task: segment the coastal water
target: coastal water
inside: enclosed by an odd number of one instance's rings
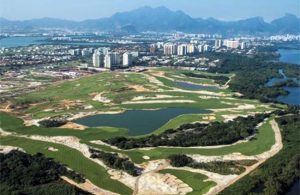
[[[45,43],[44,40],[48,37],[36,36],[28,36],[24,37],[11,37],[1,38],[0,41],[0,48],[10,48],[17,47],[28,46],[34,44],[41,44]]]
[[[300,65],[300,50],[290,49],[279,49],[278,51],[280,55],[280,59],[278,59],[282,62],[290,63],[295,64],[296,64]]]
[[[281,102],[292,105],[300,105],[300,88],[298,87],[286,87],[282,88],[284,89],[290,93],[286,96],[280,96],[275,99]],[[296,64],[300,65],[300,50],[281,49],[277,51],[280,53],[281,56],[279,61],[289,63]],[[273,78],[269,80],[266,84],[267,86],[271,86],[275,84],[276,83],[288,80],[292,80],[297,83],[300,83],[300,81],[295,78],[289,78],[284,74],[283,70],[279,70],[279,72],[282,76],[282,78]]]
[[[201,109],[185,108],[163,108],[165,109],[153,110],[129,110],[122,113],[114,114],[101,114],[87,117],[75,120],[74,122],[80,124],[91,127],[109,126],[110,127],[124,128],[128,129],[128,135],[141,135],[150,133],[159,128],[169,121],[171,119],[183,114],[193,114],[208,113],[211,111]]]

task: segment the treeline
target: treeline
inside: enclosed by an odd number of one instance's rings
[[[253,160],[249,160],[231,161],[222,161],[202,162],[198,162],[194,161],[191,157],[185,155],[179,154],[177,155],[171,155],[167,158],[170,160],[170,164],[175,167],[190,167],[196,169],[203,169],[212,172],[218,173],[223,175],[236,174],[240,174],[245,171],[245,167],[243,166],[248,166],[252,165],[258,161]]]
[[[183,74],[189,77],[201,78],[208,79],[212,79],[217,83],[221,85],[224,85],[229,79],[228,77],[224,76],[217,76],[202,74],[194,73],[190,72],[187,72],[183,73]]]
[[[276,119],[276,120],[280,127],[283,138],[283,149],[277,154],[273,157],[268,160],[252,173],[246,176],[238,181],[234,184],[230,186],[220,193],[221,195],[254,194],[276,194],[281,195],[285,194],[294,183],[300,179],[300,155],[299,151],[300,139],[300,130],[299,109],[297,114],[290,113],[287,115]]]
[[[72,195],[76,194],[81,195],[89,194],[61,180],[59,176],[66,176],[80,183],[85,181],[83,176],[71,170],[49,158],[45,158],[40,152],[34,155],[27,154],[16,150],[14,150],[7,154],[0,154],[0,193],[3,194],[61,194]]]
[[[287,77],[294,77],[299,78],[300,72],[299,66],[290,65],[288,64],[270,61],[271,60],[264,57],[258,56],[251,57],[245,56],[241,56],[237,54],[225,53],[214,53],[214,58],[220,59],[221,62],[215,67],[211,67],[208,71],[214,73],[235,73],[235,78],[234,76],[229,84],[230,89],[234,91],[242,94],[246,97],[252,99],[258,99],[264,102],[273,102],[272,98],[276,97],[280,95],[286,95],[289,93],[281,87],[275,86],[265,86],[268,80],[275,77],[280,78],[283,76],[277,71],[282,68]]]
[[[169,129],[158,135],[151,135],[146,137],[138,138],[116,137],[104,140],[103,141],[111,145],[116,146],[122,149],[128,149],[146,147],[169,146],[179,146],[183,147],[194,146],[206,146],[227,144],[231,144],[239,140],[245,139],[252,135],[256,132],[256,126],[269,116],[269,114],[258,114],[254,116],[242,117],[238,117],[232,121],[224,122],[212,122],[208,124],[199,123],[189,124],[185,124],[176,129]]]
[[[91,149],[90,147],[89,151],[93,154],[91,154],[91,158],[97,158],[104,162],[105,165],[111,168],[115,169],[122,170],[133,176],[137,176],[141,174],[142,169],[138,167],[137,167],[127,158],[123,158],[119,157],[117,153],[112,153],[104,152],[99,150]]]
[[[43,127],[48,128],[55,127],[59,127],[67,123],[68,122],[64,119],[58,118],[49,118],[51,119],[47,119],[40,121],[39,120],[39,124]]]

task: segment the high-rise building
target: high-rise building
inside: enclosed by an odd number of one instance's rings
[[[185,55],[187,54],[187,45],[185,44],[180,44],[182,45],[178,45],[177,50],[177,55],[182,55],[180,56]]]
[[[95,51],[92,58],[93,58],[93,66],[96,67],[103,67],[104,65],[104,54],[100,53],[99,51]]]
[[[130,53],[124,53],[123,56],[123,67],[127,67],[131,65],[132,65],[132,54]]]
[[[95,52],[92,57],[93,62],[93,66],[95,67],[99,67],[100,65],[99,55],[98,52]]]
[[[156,49],[156,44],[151,44],[150,47],[150,53],[155,53]]]
[[[199,53],[203,53],[204,51],[204,45],[200,44],[202,45],[198,45],[198,51]]]
[[[112,67],[112,54],[111,53],[107,53],[104,58],[104,67],[108,69],[111,69]]]
[[[104,67],[110,69],[114,68],[120,65],[120,55],[116,52],[109,52],[105,55],[104,60]]]
[[[188,54],[192,54],[195,53],[195,48],[194,44],[187,44],[187,52]]]
[[[215,42],[215,48],[220,48],[222,45],[222,40],[218,39],[216,39]]]
[[[171,43],[166,43],[164,46],[164,54],[167,55],[172,55],[176,54],[177,50],[176,52],[176,45]]]
[[[224,40],[224,46],[235,49],[239,47],[239,41],[235,40]]]
[[[245,49],[247,47],[246,42],[242,42],[240,43],[240,47],[242,50]]]
[[[206,44],[203,46],[203,52],[211,51],[210,50],[210,46]]]

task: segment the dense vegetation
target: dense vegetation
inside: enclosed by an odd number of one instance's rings
[[[279,68],[283,70],[286,76],[291,77],[295,77],[299,79],[300,75],[300,70],[299,66],[297,66],[276,62],[271,61],[268,58],[260,56],[249,57],[247,56],[241,56],[237,54],[223,53],[214,53],[209,57],[220,59],[221,63],[220,63],[215,67],[211,67],[208,72],[221,73],[235,73],[235,78],[234,76],[229,84],[230,89],[236,92],[242,93],[245,97],[253,99],[258,99],[265,102],[275,101],[271,99],[280,95],[286,95],[289,93],[281,87],[277,86],[267,86],[265,85],[268,80],[275,77],[281,78],[283,76],[278,73]]]
[[[283,142],[283,149],[276,155],[267,161],[249,175],[236,182],[236,183],[227,188],[223,192],[219,193],[224,195],[245,194],[284,194],[294,182],[300,179],[300,155],[299,151],[300,139],[300,130],[299,109],[297,114],[289,113],[289,114],[276,119],[282,130]]]
[[[52,118],[54,119],[47,119],[40,121],[39,120],[39,124],[43,127],[49,128],[54,127],[58,127],[63,125],[67,123],[67,121],[62,119],[56,118]]]
[[[183,167],[185,166],[197,169],[203,169],[208,171],[217,173],[225,175],[232,174],[240,174],[245,171],[244,165],[245,166],[249,166],[255,163],[257,161],[253,160],[232,161],[222,161],[202,162],[197,162],[192,159],[192,158],[185,155],[171,155],[167,158],[170,160],[170,164],[175,167]]]
[[[217,83],[223,85],[229,80],[229,78],[225,76],[216,76],[203,74],[199,74],[190,72],[186,72],[182,74],[186,75],[185,76],[198,78],[211,79],[215,81]]]
[[[31,155],[18,151],[14,150],[7,154],[0,154],[0,190],[1,194],[67,194],[77,194],[79,195],[88,194],[61,180],[59,176],[67,176],[72,179],[78,182],[84,182],[85,180],[82,176],[78,174],[73,171],[69,170],[65,167],[49,158],[45,158],[40,152],[35,155]]]
[[[126,172],[131,175],[136,176],[140,175],[140,174],[142,170],[141,168],[137,167],[127,158],[123,158],[119,157],[117,153],[111,153],[105,152],[98,150],[93,149],[89,148],[90,152],[92,153],[91,158],[99,158],[102,162],[103,160],[104,164],[111,168],[116,169],[122,170]]]
[[[216,121],[209,124],[198,123],[190,124],[185,124],[176,129],[170,129],[165,131],[161,134],[157,135],[151,135],[146,137],[138,138],[116,137],[104,140],[108,144],[116,146],[123,149],[127,149],[145,147],[168,146],[179,146],[183,147],[194,146],[207,146],[212,145],[231,144],[239,140],[245,139],[252,135],[256,132],[256,126],[264,120],[270,114],[258,114],[254,116],[242,117],[238,117],[232,121],[224,122],[220,122]]]

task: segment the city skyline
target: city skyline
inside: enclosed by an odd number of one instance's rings
[[[118,0],[107,1],[91,0],[88,2],[80,0],[66,0],[62,1],[54,0],[46,0],[42,1],[32,0],[25,1],[17,0],[0,0],[2,5],[0,9],[0,16],[10,20],[24,20],[47,17],[79,21],[88,19],[92,19],[108,17],[118,12],[130,11],[145,6],[149,6],[153,7],[164,6],[174,11],[180,10],[195,18],[205,18],[212,17],[223,20],[238,20],[258,16],[263,17],[267,22],[282,16],[286,13],[290,13],[299,16],[299,12],[300,2],[293,0],[287,0],[283,4],[281,0],[268,1],[248,0],[243,1],[233,0],[190,0],[188,4],[185,2],[175,2],[175,0],[164,0],[160,1],[156,0],[126,0],[128,1]]]

